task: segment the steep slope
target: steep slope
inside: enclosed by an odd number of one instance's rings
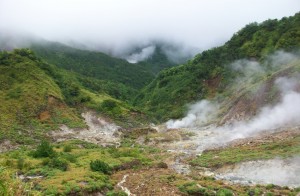
[[[87,77],[59,68],[54,65],[48,64],[38,58],[28,49],[16,49],[11,52],[4,51],[0,53],[0,104],[0,127],[1,131],[0,136],[0,141],[8,140],[19,143],[30,143],[43,138],[48,131],[58,129],[61,125],[65,125],[71,128],[82,128],[86,126],[81,115],[85,108],[94,110],[104,117],[112,120],[123,127],[134,126],[138,126],[146,120],[146,117],[137,110],[126,103],[110,96],[107,92],[117,90],[118,86],[112,85],[113,89],[107,90],[109,84],[99,80]]]
[[[64,123],[72,127],[77,126],[84,126],[78,114],[68,107],[63,101],[64,97],[61,90],[51,77],[50,77],[42,70],[38,66],[43,63],[37,59],[30,50],[23,49],[12,52],[1,52],[0,55],[0,87],[0,103],[1,101],[0,109],[1,113],[0,118],[1,140],[6,139],[17,141],[19,143],[29,143],[34,142],[35,139],[42,139],[44,131],[57,127],[57,124]]]
[[[142,107],[148,112],[155,116],[160,120],[165,120],[169,118],[177,118],[182,117],[186,108],[186,104],[201,99],[212,97],[218,93],[226,92],[225,88],[232,80],[240,74],[233,70],[227,65],[238,59],[248,59],[254,61],[261,61],[269,54],[277,50],[293,51],[300,47],[300,13],[295,14],[297,15],[288,18],[284,18],[280,20],[268,20],[260,24],[254,23],[248,25],[237,33],[227,42],[222,46],[205,51],[198,55],[186,64],[164,70],[146,87],[142,91],[135,100],[135,105]]]

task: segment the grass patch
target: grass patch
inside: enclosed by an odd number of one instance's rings
[[[300,154],[300,136],[287,140],[275,141],[271,143],[267,143],[255,146],[248,146],[230,147],[222,149],[212,150],[206,151],[199,157],[191,161],[191,164],[203,167],[215,168],[220,167],[227,164],[233,164],[246,161],[265,159],[271,159],[277,157],[283,157],[283,158],[295,155],[296,154]]]
[[[148,147],[136,145],[130,147],[126,146],[122,146],[117,149],[113,147],[100,147],[93,144],[78,140],[68,141],[58,144],[53,144],[54,147],[47,142],[43,142],[34,150],[25,148],[0,154],[0,167],[6,167],[11,180],[15,180],[13,176],[17,173],[23,174],[26,176],[44,176],[41,178],[31,179],[30,183],[34,184],[31,190],[45,194],[63,195],[72,194],[80,194],[98,191],[105,193],[110,190],[112,195],[121,195],[124,193],[112,191],[114,186],[115,182],[110,179],[110,175],[114,172],[116,172],[115,168],[128,169],[132,168],[139,169],[154,165],[162,158],[161,151]],[[72,146],[71,151],[65,149],[66,146]],[[19,183],[24,186],[27,184],[20,181]],[[39,156],[33,156],[37,151]],[[138,167],[135,167],[134,163],[138,163]]]

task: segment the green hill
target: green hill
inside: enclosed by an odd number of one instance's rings
[[[186,109],[186,104],[202,99],[212,97],[217,93],[222,93],[227,85],[236,75],[227,65],[235,60],[242,59],[261,61],[269,54],[277,50],[294,51],[300,47],[300,12],[294,16],[280,19],[282,20],[268,20],[260,24],[256,23],[252,23],[246,26],[238,32],[227,42],[222,46],[207,50],[197,55],[186,64],[161,71],[156,78],[146,87],[140,93],[135,100],[135,105],[140,107],[157,118],[162,121],[171,118],[179,118],[183,116]]]
[[[151,81],[154,77],[152,73],[148,71],[148,69],[138,64],[131,64],[124,60],[111,57],[103,53],[77,49],[58,43],[52,42],[48,42],[40,43],[41,42],[32,44],[30,48],[35,52],[37,56],[43,59],[47,62],[51,64],[57,65],[59,67],[81,74],[85,76],[92,77],[97,79],[120,83],[135,89],[139,89],[143,87]]]
[[[24,143],[32,142],[36,139],[42,138],[45,131],[50,129],[57,128],[58,123],[64,123],[70,126],[84,126],[81,121],[80,116],[64,103],[64,96],[60,88],[51,77],[38,67],[43,64],[42,62],[35,57],[31,51],[24,49],[17,49],[13,52],[1,52],[0,55],[0,101],[1,103],[0,108],[1,114],[0,118],[1,140],[8,139],[16,141],[20,143],[26,142]]]
[[[60,125],[64,124],[70,127],[86,127],[80,114],[83,108],[87,108],[92,109],[113,120],[124,127],[129,126],[123,122],[136,126],[145,120],[138,111],[126,103],[110,96],[108,93],[115,90],[120,91],[119,86],[122,90],[122,85],[117,86],[108,82],[86,77],[79,74],[68,71],[47,63],[35,56],[31,50],[27,49],[16,49],[12,52],[0,51],[0,110],[1,114],[0,119],[0,130],[1,128],[0,140],[7,139],[19,143],[32,143],[45,137],[47,131],[57,129]],[[109,86],[113,88],[108,90]]]

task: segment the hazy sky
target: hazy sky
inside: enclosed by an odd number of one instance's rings
[[[229,39],[234,33],[247,24],[254,21],[261,22],[269,18],[273,19],[293,15],[300,10],[300,0],[0,0],[0,29],[14,29],[23,32],[29,32],[47,39],[54,40],[74,40],[83,42],[88,41],[111,47],[123,47],[132,42],[142,42],[152,39],[162,39],[172,41],[176,41],[191,46],[203,49],[220,44]]]

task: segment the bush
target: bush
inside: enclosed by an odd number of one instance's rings
[[[70,145],[65,145],[63,149],[64,152],[71,152],[72,150],[72,146]]]
[[[90,163],[90,167],[92,171],[99,171],[104,173],[105,174],[109,174],[111,170],[111,167],[106,163],[100,160],[94,160],[96,161],[91,161]]]
[[[49,142],[45,141],[42,141],[41,143],[33,153],[32,152],[33,157],[37,158],[42,157],[54,157],[55,155],[55,153],[52,146],[51,146]]]
[[[117,102],[113,100],[108,99],[106,100],[105,100],[101,103],[100,107],[101,109],[106,111],[110,111],[116,107],[117,107]]]
[[[77,161],[77,157],[75,155],[68,153],[60,153],[60,157],[72,163],[76,163]]]
[[[24,166],[25,161],[24,158],[20,157],[21,158],[18,158],[17,162],[17,166],[19,170],[22,170]]]
[[[11,99],[16,99],[20,98],[22,93],[22,89],[19,87],[16,88],[11,90],[7,93],[7,97]]]
[[[231,190],[227,189],[221,189],[217,192],[217,196],[233,196],[233,194]]]
[[[268,184],[267,186],[266,184],[266,189],[271,189],[275,187],[275,185],[273,184]]]
[[[65,160],[60,158],[56,158],[56,157],[52,159],[51,159],[45,163],[43,164],[50,166],[48,167],[59,169],[63,171],[67,171],[67,170],[69,166],[68,162]]]
[[[205,188],[198,187],[196,183],[194,182],[190,182],[183,184],[178,187],[181,192],[186,193],[189,195],[209,195],[209,193],[207,193],[207,189]]]

